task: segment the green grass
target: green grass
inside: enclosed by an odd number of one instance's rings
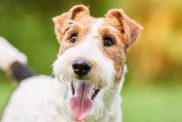
[[[179,84],[179,86],[171,86],[173,85],[165,86],[161,86],[163,85],[157,86],[135,86],[127,85],[129,86],[125,86],[122,94],[123,98],[123,112],[124,122],[182,122],[182,115],[181,117],[182,111],[182,88]]]
[[[182,88],[179,84],[179,86],[172,85],[166,86],[159,85],[161,86],[137,86],[132,84],[126,84],[124,87],[122,94],[123,98],[123,109],[123,121],[126,122],[182,122],[182,115],[181,117],[182,111]],[[14,87],[8,83],[0,83],[0,114],[2,111],[3,107],[6,103],[8,98]]]
[[[0,82],[0,113],[2,113],[2,111],[8,100],[8,99],[10,96],[14,88],[14,86],[8,82]]]
[[[8,82],[2,81],[4,82],[0,82],[0,113],[1,115],[2,111],[8,100],[8,99],[10,96],[14,88],[14,86]]]

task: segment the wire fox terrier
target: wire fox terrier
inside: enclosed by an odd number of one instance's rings
[[[35,76],[26,65],[27,59],[25,55],[12,46],[4,39],[0,37],[0,68],[13,78],[19,82],[18,88],[13,93],[4,111],[2,118],[2,122],[121,122],[122,120],[120,92],[123,84],[123,77],[126,58],[126,53],[128,49],[136,40],[141,32],[142,28],[138,23],[131,19],[120,9],[115,9],[109,10],[104,18],[95,18],[91,16],[88,8],[83,5],[76,5],[67,12],[53,18],[57,38],[60,44],[60,50],[56,60],[53,65],[53,73],[55,78],[43,75]]]

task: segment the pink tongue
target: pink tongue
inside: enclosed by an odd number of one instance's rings
[[[70,99],[70,106],[71,112],[75,120],[76,119],[77,121],[81,121],[85,119],[90,111],[91,111],[92,107],[92,99],[91,101],[92,92],[94,87],[95,86],[88,83],[80,82],[78,82],[77,84],[76,82],[75,88],[75,92],[74,96]]]

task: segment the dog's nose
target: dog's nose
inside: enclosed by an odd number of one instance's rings
[[[87,75],[90,71],[92,66],[91,67],[91,63],[87,61],[83,60],[75,60],[73,63],[72,67],[74,72],[75,72],[75,75],[76,73],[79,77]]]

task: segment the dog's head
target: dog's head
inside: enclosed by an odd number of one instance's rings
[[[53,71],[56,78],[61,81],[65,83],[65,87],[67,87],[65,93],[65,99],[68,105],[68,109],[75,120],[79,121],[86,120],[92,118],[98,117],[98,114],[102,114],[105,102],[104,97],[109,95],[114,86],[115,90],[119,86],[123,72],[125,61],[127,49],[135,42],[141,31],[142,27],[134,21],[127,16],[122,10],[117,9],[113,9],[107,12],[104,18],[95,18],[91,16],[89,10],[86,6],[82,5],[77,5],[72,8],[68,11],[59,16],[56,16],[53,20],[55,24],[55,29],[57,38],[60,44],[60,50],[58,54],[58,57],[53,66]]]

